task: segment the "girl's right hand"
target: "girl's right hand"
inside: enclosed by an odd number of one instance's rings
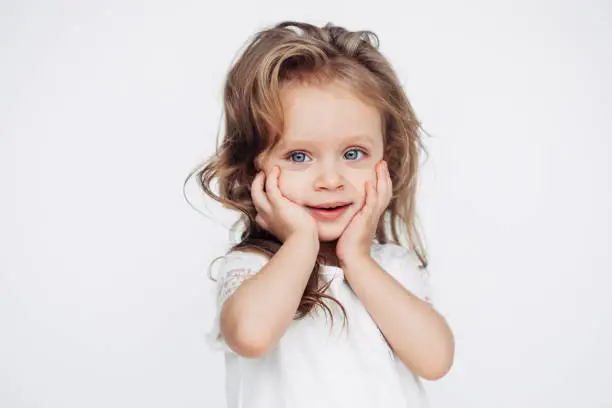
[[[251,188],[251,196],[257,212],[255,220],[258,225],[276,236],[281,242],[285,242],[289,237],[295,234],[303,234],[316,237],[318,240],[318,229],[315,219],[310,215],[306,209],[285,197],[280,191],[278,184],[280,173],[280,167],[275,166],[267,176],[263,171],[259,172],[254,179]]]

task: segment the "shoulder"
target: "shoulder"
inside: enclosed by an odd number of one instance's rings
[[[420,264],[418,256],[411,250],[401,245],[389,242],[391,243],[375,243],[372,248],[372,256],[381,261],[382,262],[391,262],[400,261],[410,263],[414,263],[418,266]]]
[[[268,261],[268,256],[261,252],[254,250],[232,250],[225,255],[218,258],[220,260],[216,275],[217,298],[221,305],[238,287],[243,282],[250,277],[258,273]]]
[[[269,260],[269,256],[261,251],[250,248],[238,248],[240,249],[232,250],[221,257],[221,263],[220,267],[221,271],[224,271],[236,269],[259,269],[265,265]]]
[[[420,259],[415,252],[403,246],[393,243],[386,243],[384,244],[375,244],[372,249],[372,256],[386,272],[393,276],[401,284],[420,298],[429,302],[431,302],[432,297],[429,272],[424,268]]]

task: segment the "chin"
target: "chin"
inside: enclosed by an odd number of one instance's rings
[[[322,242],[330,242],[337,241],[340,236],[341,235],[335,234],[337,235],[325,235],[319,234],[319,241]]]
[[[319,241],[324,242],[330,242],[339,239],[346,226],[344,225],[339,226],[333,225],[332,226],[326,225],[320,225],[320,223],[318,227],[319,233]]]

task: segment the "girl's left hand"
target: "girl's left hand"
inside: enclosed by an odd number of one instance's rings
[[[345,265],[349,261],[370,256],[370,251],[373,239],[381,216],[387,208],[392,196],[392,184],[386,161],[383,160],[375,166],[376,178],[376,182],[367,181],[365,186],[366,192],[364,203],[362,207],[353,217],[338,240],[336,248],[336,254],[341,265]]]

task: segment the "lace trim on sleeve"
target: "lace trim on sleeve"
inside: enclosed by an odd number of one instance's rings
[[[422,268],[421,263],[417,256],[406,248],[396,244],[386,244],[379,248],[379,256],[383,265],[387,263],[387,271],[407,289],[422,300],[432,305],[435,303],[433,289],[431,285],[430,274],[427,268]]]
[[[433,291],[430,280],[431,276],[426,268],[422,268],[419,266],[417,266],[418,274],[420,277],[423,290],[421,297],[426,302],[432,305],[434,304],[432,296]]]
[[[239,268],[237,269],[233,269],[227,272],[224,280],[220,283],[217,294],[218,303],[223,304],[238,288],[243,282],[258,272],[250,268]]]

